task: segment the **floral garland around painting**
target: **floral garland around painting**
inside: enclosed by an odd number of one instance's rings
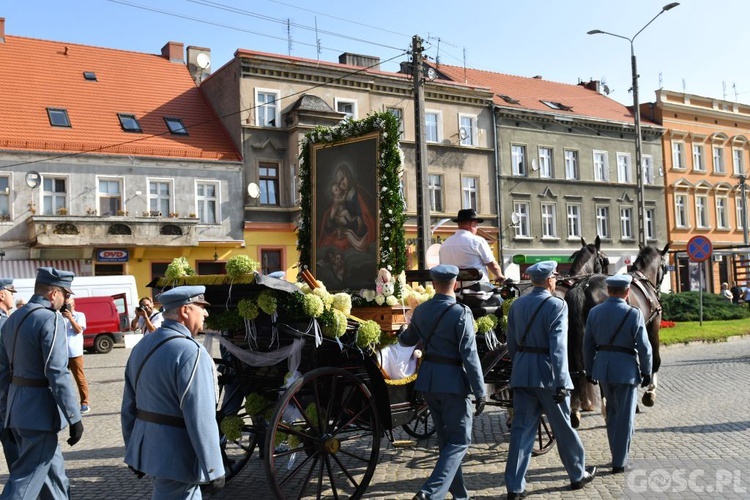
[[[302,141],[299,170],[301,202],[301,214],[297,229],[301,270],[310,265],[312,250],[312,199],[311,154],[312,146],[318,144],[331,144],[376,132],[380,134],[379,147],[378,176],[380,217],[379,228],[380,239],[379,244],[380,251],[378,267],[398,276],[406,268],[406,248],[403,228],[405,223],[404,202],[401,192],[401,180],[403,176],[403,153],[399,147],[399,120],[390,112],[379,112],[369,115],[363,120],[346,120],[336,127],[318,127],[306,134]],[[397,298],[401,298],[401,284],[396,280],[394,294]]]

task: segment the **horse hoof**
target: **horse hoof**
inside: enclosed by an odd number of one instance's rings
[[[646,391],[642,397],[642,401],[645,406],[650,407],[654,406],[655,400],[655,393],[652,391]]]
[[[575,411],[571,413],[571,426],[575,429],[579,428],[580,422],[580,412],[576,411]]]

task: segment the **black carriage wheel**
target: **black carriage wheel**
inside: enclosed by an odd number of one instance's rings
[[[380,424],[372,395],[364,383],[352,373],[341,369],[326,367],[310,371],[292,384],[279,400],[267,432],[265,444],[265,465],[268,482],[275,498],[286,500],[305,498],[361,498],[372,478],[378,461],[381,435]]]
[[[223,462],[227,481],[235,477],[244,467],[248,462],[257,444],[257,429],[253,421],[252,417],[240,413],[238,417],[242,418],[242,424],[240,437],[231,441],[220,429],[220,444]]]
[[[555,437],[546,415],[542,414],[540,417],[538,427],[537,434],[532,454],[534,456],[539,456],[545,454],[553,448],[555,444]]]
[[[422,401],[413,420],[402,426],[403,429],[408,435],[417,439],[424,439],[430,437],[436,432],[436,428],[428,405]]]

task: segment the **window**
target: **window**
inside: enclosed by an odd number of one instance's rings
[[[609,206],[596,206],[596,217],[597,235],[601,238],[610,238],[609,213]]]
[[[48,117],[50,122],[50,125],[56,127],[72,127],[68,116],[67,110],[65,109],[47,108]]]
[[[282,249],[260,249],[261,257],[261,270],[264,275],[270,274],[271,272],[283,270],[282,265]]]
[[[633,239],[633,218],[632,216],[633,212],[632,207],[621,207],[620,210],[621,232],[621,239],[626,240]]]
[[[278,91],[272,90],[256,89],[256,126],[265,127],[280,127],[280,107],[278,103],[280,95]]]
[[[431,142],[436,143],[440,141],[440,113],[432,111],[425,111],[425,138],[426,142]]]
[[[97,77],[94,71],[84,71],[83,74],[84,79],[88,81],[97,81]]]
[[[9,219],[10,215],[10,176],[0,176],[0,216],[4,219]]]
[[[705,171],[704,156],[704,146],[701,144],[693,144],[693,170],[698,171]]]
[[[118,211],[122,210],[122,179],[100,178],[98,181],[98,199],[99,215],[103,216],[108,215],[116,215]]]
[[[632,176],[631,157],[629,153],[617,153],[617,168],[618,182],[623,183],[632,183]]]
[[[530,221],[529,217],[530,205],[528,202],[514,202],[514,212],[519,216],[519,223],[515,227],[515,236],[517,237],[530,238]]]
[[[66,180],[63,178],[52,178],[44,175],[43,180],[42,207],[42,215],[52,215],[57,214],[60,209],[66,208]]]
[[[542,238],[557,238],[556,217],[556,205],[553,203],[542,203],[541,206],[542,228]]]
[[[553,153],[552,148],[546,147],[539,147],[538,151],[539,153],[539,176],[542,178],[553,178]]]
[[[196,199],[197,211],[196,213],[202,224],[216,224],[219,219],[217,210],[219,206],[218,199],[219,185],[215,182],[198,182],[196,185]]]
[[[733,151],[733,173],[737,175],[738,174],[743,174],[744,172],[743,150],[740,148],[733,148],[732,153]]]
[[[675,194],[675,223],[677,227],[683,228],[688,227],[687,200],[687,195],[683,194]]]
[[[478,179],[475,177],[470,177],[462,177],[462,208],[471,208],[478,212],[477,193],[477,189]]]
[[[277,164],[269,163],[259,163],[259,169],[260,199],[261,205],[270,205],[277,206],[280,204],[279,195],[279,169]]]
[[[744,229],[744,218],[745,220],[742,200],[739,196],[735,196],[736,218],[736,225],[737,229]]]
[[[684,151],[684,142],[672,142],[672,164],[674,169],[686,169]]]
[[[649,185],[653,185],[655,180],[655,174],[653,157],[649,155],[650,156],[642,156],[642,170],[643,180],[644,184]]]
[[[724,229],[728,229],[729,227],[727,213],[727,197],[716,197],[716,222],[717,228]]]
[[[169,214],[173,212],[171,198],[171,187],[172,181],[167,180],[148,181],[149,191],[148,197],[149,201],[149,210],[152,212],[160,212],[162,216],[169,216]]]
[[[581,224],[581,204],[567,204],[567,218],[568,234],[568,238],[581,237],[582,233]]]
[[[541,100],[542,103],[551,108],[557,110],[561,110],[570,111],[573,109],[561,103],[555,101]]]
[[[655,209],[651,208],[647,208],[645,211],[645,218],[644,225],[645,235],[648,240],[656,240],[655,221]]]
[[[118,117],[123,130],[129,132],[142,132],[141,127],[138,120],[135,115],[131,114],[118,113]]]
[[[696,195],[695,199],[696,203],[696,223],[697,227],[702,228],[706,228],[709,226],[707,208],[707,197],[703,195]]]
[[[346,114],[346,117],[356,121],[357,117],[357,101],[349,99],[343,99],[335,98],[335,107],[338,112]]]
[[[459,132],[460,144],[466,146],[476,146],[476,117],[468,115],[459,115]]]
[[[443,176],[436,174],[429,174],[428,185],[430,200],[430,211],[443,212],[442,188],[443,182]]]
[[[187,130],[184,126],[182,119],[178,118],[164,117],[165,122],[171,134],[176,135],[189,135]]]
[[[604,151],[593,151],[594,165],[594,180],[600,182],[609,182],[609,176],[608,153]]]
[[[396,117],[399,121],[399,139],[404,139],[405,135],[403,109],[399,108],[392,108],[390,107],[385,110],[390,113]]]
[[[723,147],[719,146],[713,146],[713,159],[714,173],[725,173],[725,170],[723,156]]]
[[[512,145],[511,155],[512,169],[512,175],[521,176],[527,176],[526,153],[526,147],[522,145]]]
[[[578,151],[572,150],[564,150],[565,162],[565,174],[567,180],[580,180],[579,173]]]

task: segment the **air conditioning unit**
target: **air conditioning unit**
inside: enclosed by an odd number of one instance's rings
[[[715,262],[722,262],[723,260],[723,255],[719,254],[713,254],[712,256],[712,260]]]

